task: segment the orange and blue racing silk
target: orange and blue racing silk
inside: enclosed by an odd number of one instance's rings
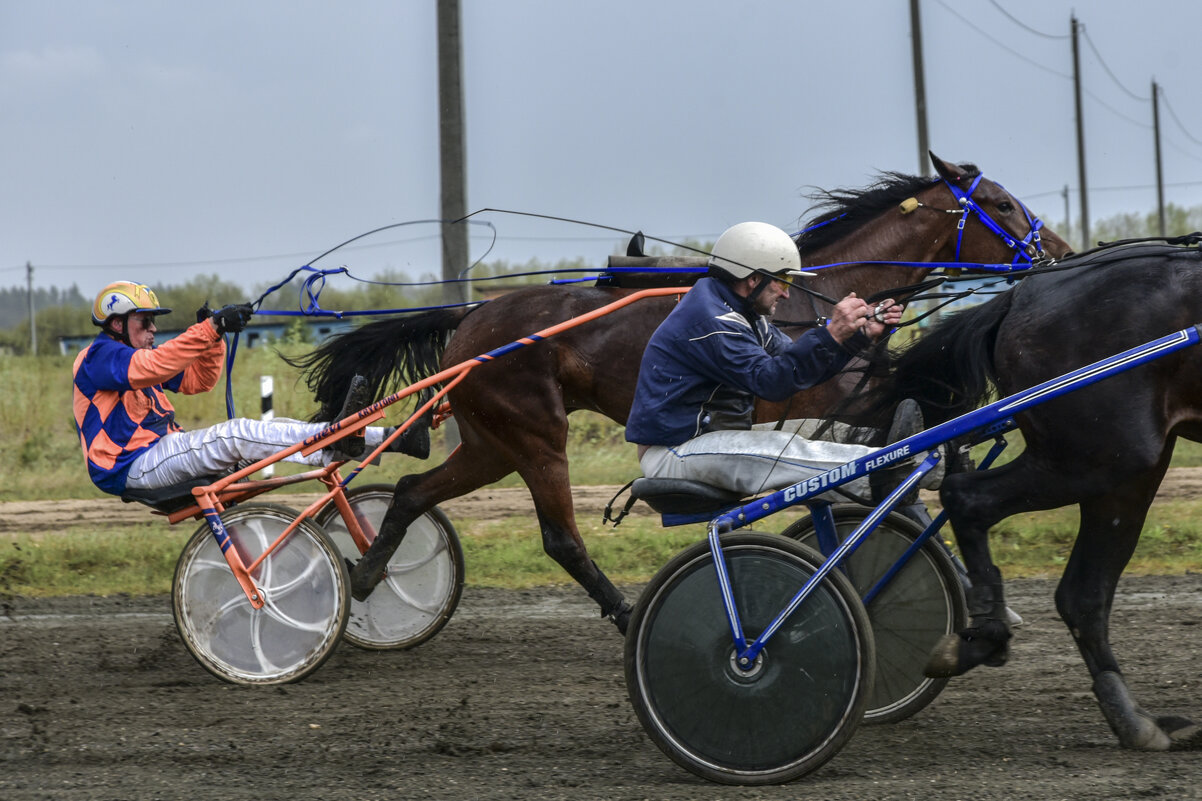
[[[187,394],[199,394],[213,389],[219,380],[226,350],[224,342],[208,320],[192,326],[178,336],[155,348],[136,349],[103,332],[75,359],[73,401],[74,417],[91,479],[99,489],[118,496],[124,492],[127,474],[133,462],[165,434],[183,430],[175,421],[175,411],[164,390]]]

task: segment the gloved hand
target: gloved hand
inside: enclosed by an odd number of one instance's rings
[[[212,314],[212,320],[217,332],[220,334],[241,332],[253,314],[252,304],[236,304],[225,306]]]
[[[210,309],[208,301],[206,300],[203,306],[197,309],[196,314],[196,322],[199,323],[203,322],[212,316],[212,310]]]

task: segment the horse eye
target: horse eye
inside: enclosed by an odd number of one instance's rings
[[[998,210],[1002,213],[1008,214],[1014,211],[1014,205],[1008,201],[1003,201],[998,204]]]

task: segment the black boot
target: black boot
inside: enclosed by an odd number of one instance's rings
[[[363,375],[355,375],[352,379],[342,408],[332,423],[336,423],[354,415],[371,404],[373,400],[367,380]],[[328,446],[329,453],[336,461],[345,461],[360,456],[364,452],[365,441],[363,432],[361,428],[358,432],[348,435]]]
[[[388,445],[385,452],[397,452],[423,460],[429,457],[430,449],[430,436],[428,426],[421,420],[417,420],[399,437]],[[384,438],[386,439],[394,433],[397,427],[389,427],[384,430]]]
[[[433,421],[434,405],[421,416],[415,420],[405,432],[388,446],[385,452],[397,452],[423,460],[429,457],[430,449],[430,430]],[[419,393],[417,403],[418,409],[426,402],[433,393],[427,389]],[[385,440],[396,431],[396,427],[385,428],[384,436]]]
[[[920,407],[914,399],[903,399],[898,405],[887,436],[887,444],[893,444],[921,432],[925,427]],[[879,503],[913,472],[912,459],[906,459],[898,466],[877,470],[869,474],[869,479],[873,502]],[[918,492],[916,487],[912,492],[903,498],[899,505],[906,506],[918,503]]]

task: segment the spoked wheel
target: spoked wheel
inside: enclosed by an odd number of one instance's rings
[[[306,520],[250,574],[266,603],[256,611],[237,581],[208,525],[204,523],[187,543],[177,563],[173,586],[174,619],[186,646],[201,665],[220,678],[233,683],[253,685],[286,683],[300,680],[316,669],[335,651],[345,629],[349,610],[349,579],[344,562],[324,534]],[[250,566],[299,514],[295,510],[272,504],[251,504],[238,507],[222,515],[222,523],[229,537],[228,547],[236,548],[244,564]]]
[[[708,542],[702,542],[677,555],[651,580],[633,614],[626,637],[625,666],[628,691],[642,725],[656,745],[682,767],[711,781],[749,785],[788,782],[816,769],[840,750],[861,721],[871,687],[874,656],[870,625],[853,587],[836,571],[823,581],[771,638],[750,671],[737,667],[731,634]],[[747,638],[754,638],[774,619],[824,561],[818,553],[795,542],[768,534],[734,533],[722,537],[734,598]]]
[[[897,722],[916,713],[933,701],[947,684],[947,679],[930,679],[922,673],[931,649],[941,637],[967,626],[967,611],[963,587],[955,567],[945,548],[932,536],[866,606],[873,630],[876,647],[875,683],[866,714],[867,723]],[[891,513],[852,554],[844,571],[861,598],[884,576],[922,533],[922,528],[901,514]],[[832,508],[840,541],[860,524],[869,510],[859,506],[840,506]],[[812,520],[808,516],[792,524],[782,534],[817,549],[818,545]]]
[[[457,533],[448,518],[436,507],[410,524],[401,545],[388,562],[386,576],[365,601],[352,600],[346,639],[357,646],[374,649],[399,649],[413,647],[433,637],[451,618],[460,600],[464,581],[464,559]],[[393,488],[388,485],[369,485],[347,491],[347,499],[367,537],[373,540],[393,497]],[[335,504],[329,503],[315,518],[344,556],[354,562],[361,556]]]

